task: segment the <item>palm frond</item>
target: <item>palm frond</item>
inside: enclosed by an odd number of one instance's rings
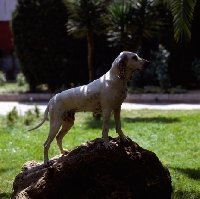
[[[108,16],[110,24],[110,31],[108,32],[109,40],[113,42],[115,42],[120,45],[122,44],[125,46],[127,45],[129,38],[130,34],[130,30],[131,26],[130,26],[132,18],[132,8],[130,4],[131,3],[126,1],[126,2],[122,0],[123,1],[115,1],[115,3],[114,3],[107,8],[108,12]]]
[[[176,42],[189,42],[191,38],[191,24],[193,17],[194,8],[196,4],[197,1],[195,0],[171,0],[171,11],[173,16],[174,30],[174,37]]]
[[[73,35],[78,38],[86,37],[86,35],[88,31],[96,34],[100,34],[105,31],[108,21],[106,17],[106,6],[109,2],[110,1],[102,0],[63,0],[67,8],[69,14],[69,18],[67,26],[68,33]]]

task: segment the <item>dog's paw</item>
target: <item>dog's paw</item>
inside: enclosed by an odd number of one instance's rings
[[[114,147],[113,143],[108,141],[109,142],[104,142],[104,147],[107,149],[112,149]]]
[[[47,167],[51,166],[55,163],[54,162],[53,160],[47,160],[49,161],[44,161],[44,166]]]
[[[62,153],[64,155],[66,155],[70,152],[67,150],[63,150]]]
[[[129,137],[124,135],[122,136],[120,136],[120,140],[122,140],[122,142],[130,142],[131,141]]]
[[[109,141],[104,141],[104,143],[103,144],[106,149],[109,148]]]

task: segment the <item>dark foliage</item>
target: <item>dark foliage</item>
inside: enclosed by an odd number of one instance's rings
[[[173,36],[174,31],[172,14],[168,7],[161,3],[157,5],[152,4],[145,1],[138,1],[142,4],[136,4],[131,18],[136,20],[131,21],[131,34],[128,28],[127,33],[133,39],[128,42],[125,49],[124,44],[118,45],[117,35],[117,30],[122,30],[125,24],[120,25],[115,20],[120,19],[121,13],[119,9],[123,7],[121,3],[114,4],[115,12],[114,18],[110,22],[114,20],[114,26],[102,28],[99,31],[100,26],[91,29],[92,32],[96,31],[92,38],[92,58],[92,74],[94,72],[94,80],[110,69],[112,62],[119,53],[123,50],[137,51],[140,56],[154,63],[151,69],[147,70],[139,75],[135,81],[134,77],[131,85],[140,87],[149,86],[158,86],[171,87],[181,86],[185,88],[194,88],[199,85],[192,70],[192,63],[196,57],[199,59],[199,21],[199,15],[200,3],[198,1],[195,7],[191,33],[191,41],[188,43],[175,43]],[[68,88],[71,87],[71,82],[75,86],[81,84],[87,84],[89,79],[87,57],[88,59],[87,44],[87,39],[81,36],[85,31],[77,31],[78,36],[76,38],[68,35],[66,28],[69,14],[68,9],[61,0],[18,0],[18,5],[13,15],[12,27],[14,38],[14,43],[16,47],[16,52],[21,64],[22,70],[30,86],[30,92],[36,91],[37,86],[41,84],[47,84],[51,91]],[[170,53],[169,58],[163,67],[158,72],[159,65],[156,53],[160,44]],[[113,30],[109,32],[110,36],[115,39],[107,40],[108,30]],[[77,19],[80,23],[83,19],[79,17]],[[83,8],[79,10],[82,12]]]
[[[80,49],[74,49],[72,46],[72,38],[69,38],[67,34],[65,25],[68,17],[66,9],[61,0],[40,0],[36,1],[26,0],[18,0],[18,5],[13,15],[12,28],[14,35],[14,43],[16,47],[16,51],[22,67],[22,70],[30,86],[30,91],[35,91],[37,85],[45,83],[47,84],[51,91],[53,91],[59,88],[64,84],[70,84],[72,75],[77,74],[75,77],[78,77],[77,64],[77,59],[73,59],[73,54],[79,53],[83,55]],[[72,55],[70,60],[68,59],[69,55]],[[82,58],[80,56],[78,60],[80,62]],[[71,60],[76,60],[75,63]],[[79,81],[78,78],[74,81]],[[80,43],[80,45],[84,42]]]

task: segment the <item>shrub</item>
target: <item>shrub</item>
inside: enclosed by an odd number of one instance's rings
[[[11,111],[7,113],[6,117],[7,125],[11,126],[12,125],[13,125],[18,118],[18,112],[16,107],[15,105]]]
[[[34,107],[34,112],[37,118],[40,116],[40,111],[36,103]]]
[[[27,110],[24,115],[24,120],[23,120],[25,125],[29,125],[36,119],[34,118],[38,118],[40,114],[40,111],[37,105],[34,105],[36,106],[32,109]],[[16,121],[20,118],[16,107],[15,105],[11,111],[7,113],[6,117],[6,121],[7,125],[11,126],[16,123]]]
[[[169,52],[162,47],[164,46],[159,45],[158,51],[154,52],[152,50],[151,54],[151,58],[150,60],[151,62],[150,67],[145,70],[146,71],[138,72],[134,73],[131,81],[131,85],[132,89],[139,87],[140,88],[150,85],[151,86],[159,86],[163,89],[166,89],[170,87],[170,79],[168,71],[168,62]]]
[[[26,82],[26,79],[24,75],[22,74],[24,73],[20,73],[16,76],[18,77],[16,78],[18,86],[24,86]]]
[[[194,74],[194,75],[199,83],[200,81],[200,59],[195,58],[193,62],[192,63],[192,70]]]
[[[35,117],[35,116],[32,110],[28,110],[25,112],[24,119],[24,124],[28,126],[29,125],[32,123]]]
[[[30,87],[30,90],[34,92],[36,90],[36,86],[44,83],[47,83],[50,89],[53,91],[56,89],[61,87],[62,81],[67,75],[70,76],[70,74],[66,74],[63,78],[63,74],[68,66],[67,54],[69,50],[68,39],[65,24],[67,21],[67,11],[61,0],[18,0],[18,4],[13,14],[12,25],[12,29],[14,37],[14,43],[16,47],[16,52],[21,64],[21,67],[24,74]]]
[[[40,111],[36,103],[33,109],[30,109],[25,112],[24,119],[24,124],[28,126],[29,125],[34,121],[34,119],[39,117],[40,113]]]
[[[0,72],[0,86],[3,86],[6,82],[6,78],[4,73],[2,72]]]

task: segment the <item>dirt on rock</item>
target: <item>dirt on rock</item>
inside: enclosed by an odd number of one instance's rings
[[[143,148],[129,138],[129,142],[123,142],[118,138],[110,138],[109,138],[112,144],[110,149],[105,149],[102,138],[98,138],[87,142],[71,150],[69,154],[64,156],[60,155],[53,158],[51,165],[45,166],[41,163],[34,161],[30,161],[24,164],[21,172],[16,177],[13,184],[13,198],[16,199],[170,199],[172,191],[171,180],[170,174],[168,170],[159,160],[156,154]]]

